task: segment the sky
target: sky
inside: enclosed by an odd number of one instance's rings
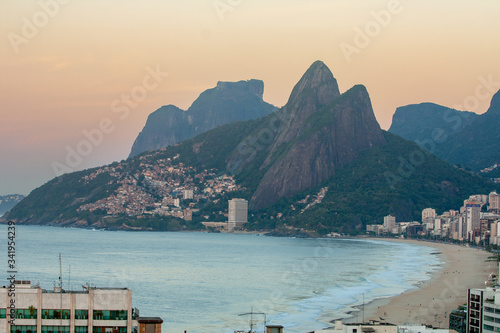
[[[284,105],[294,85],[315,60],[321,60],[332,70],[342,93],[357,83],[366,85],[377,119],[383,129],[388,129],[397,106],[428,102],[484,114],[494,92],[500,89],[500,0],[490,0],[178,0],[3,0],[0,6],[0,195],[17,193],[25,195],[61,173],[80,170],[126,159],[136,137],[144,125],[149,114],[164,105],[173,104],[186,110],[202,91],[214,87],[218,81],[264,80],[264,100],[279,107]]]

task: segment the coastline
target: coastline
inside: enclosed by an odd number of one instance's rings
[[[449,313],[467,302],[467,288],[484,288],[490,274],[498,274],[498,267],[496,263],[485,261],[491,254],[480,249],[446,243],[437,243],[425,241],[401,239],[367,238],[372,240],[410,243],[435,248],[442,263],[441,268],[433,272],[429,280],[423,282],[419,285],[400,294],[392,297],[375,300],[362,306],[356,306],[354,311],[350,313],[351,317],[340,319],[345,322],[362,322],[361,317],[364,311],[364,321],[381,320],[398,325],[405,324],[424,324],[436,327],[449,327]]]

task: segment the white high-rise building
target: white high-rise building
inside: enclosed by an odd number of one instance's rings
[[[436,218],[434,222],[434,230],[439,231],[441,231],[442,227],[442,222],[443,222],[441,218]]]
[[[390,215],[384,217],[384,229],[388,230],[387,231],[392,233],[392,232],[396,225],[396,220],[394,216]]]
[[[186,189],[184,190],[183,191],[183,198],[184,200],[189,199],[193,199],[194,197],[194,191],[191,189]]]
[[[468,237],[466,237],[470,240],[474,240],[470,238],[470,236],[474,231],[475,230],[480,229],[481,225],[480,219],[481,203],[473,201],[470,201],[466,203],[465,207],[466,229]]]
[[[495,192],[491,192],[489,195],[489,210],[494,211],[499,211],[500,213],[500,195]]]
[[[228,214],[228,230],[232,230],[235,228],[241,228],[245,222],[247,224],[248,214],[248,201],[244,199],[233,199],[229,201]]]
[[[435,209],[431,208],[427,208],[422,211],[422,223],[426,224],[430,224],[430,223],[434,224],[434,221],[436,217],[436,213]]]
[[[103,288],[87,287],[81,291],[64,290],[60,287],[54,287],[54,290],[45,290],[37,286],[32,286],[30,281],[10,281],[11,283],[8,287],[0,288],[0,333],[18,332],[23,333],[47,333],[51,332],[66,333],[133,333],[138,325],[137,318],[138,313],[132,306],[132,291],[126,288]],[[15,290],[15,297],[10,297],[10,290]],[[14,300],[15,308],[11,310],[12,300]]]

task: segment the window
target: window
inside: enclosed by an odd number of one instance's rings
[[[13,333],[36,333],[36,325],[12,325],[11,328],[10,332]]]
[[[100,326],[98,327],[94,326],[93,328],[93,332],[96,333],[125,333],[127,332],[127,328],[126,326],[118,327],[104,327]]]
[[[88,310],[75,310],[75,319],[80,320],[87,320],[88,318]]]
[[[70,310],[65,309],[61,310],[53,310],[46,309],[42,310],[42,319],[70,319]]]
[[[75,326],[75,333],[87,333],[88,331],[88,327],[86,326]]]
[[[127,311],[125,310],[117,310],[119,311],[111,310],[94,310],[93,313],[93,319],[98,320],[127,320]]]
[[[70,331],[70,327],[68,326],[42,326],[42,333],[69,333]]]
[[[37,317],[37,310],[33,308],[29,309],[16,309],[15,312],[15,318],[20,319],[36,319]]]
[[[484,315],[484,319],[485,321],[494,322],[495,318],[490,316]]]
[[[0,319],[2,319],[6,318],[6,309],[0,309]]]

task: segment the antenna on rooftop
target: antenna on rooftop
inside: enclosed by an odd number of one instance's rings
[[[253,312],[253,307],[251,307],[251,312],[247,313],[239,314],[239,316],[251,315],[250,324],[250,332],[254,333],[253,332],[254,323],[253,320],[253,315],[255,314],[264,315],[264,330],[265,332],[266,320],[267,322],[266,314],[264,313],[259,313]]]
[[[62,263],[61,254],[59,254],[59,264],[60,268],[59,281],[59,286],[61,289],[62,290],[63,283],[62,280]]]
[[[363,294],[363,301],[362,310],[363,316],[362,314],[363,319],[362,323],[365,323],[365,311],[364,313],[365,309],[365,305],[364,296],[364,292]]]

